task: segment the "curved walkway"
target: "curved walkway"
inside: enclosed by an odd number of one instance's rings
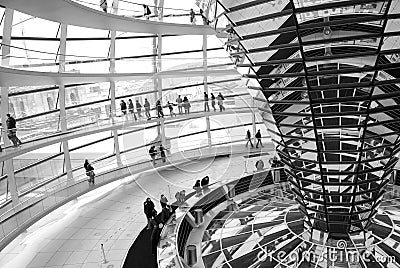
[[[146,226],[146,220],[142,212],[144,199],[148,196],[152,198],[157,210],[160,211],[159,196],[163,192],[170,201],[174,201],[173,194],[179,190],[192,191],[193,181],[206,175],[210,175],[211,181],[230,180],[241,177],[245,169],[243,157],[238,155],[227,158],[211,158],[188,162],[159,169],[134,177],[127,178],[89,192],[84,196],[77,198],[66,205],[46,216],[29,228],[16,239],[0,252],[0,267],[4,268],[13,267],[79,267],[83,268],[94,267],[120,267],[128,250],[141,230]],[[99,247],[103,244],[107,261],[105,264]]]
[[[73,139],[97,133],[117,129],[123,129],[129,127],[138,126],[151,124],[159,122],[162,120],[167,121],[177,121],[182,120],[199,118],[203,117],[207,115],[220,115],[244,113],[252,113],[252,107],[247,107],[245,108],[241,108],[227,109],[223,112],[194,112],[188,115],[178,115],[174,117],[167,117],[163,119],[156,118],[156,119],[145,121],[132,121],[134,120],[112,123],[110,119],[107,123],[101,126],[97,125],[80,130],[73,131],[69,131],[66,133],[61,133],[53,135],[49,137],[34,141],[24,143],[21,147],[17,148],[11,148],[4,150],[0,153],[0,161],[4,161],[18,156],[34,150],[48,146],[57,143],[64,141]]]
[[[96,83],[116,81],[122,81],[146,79],[153,79],[155,76],[164,78],[185,77],[195,77],[207,75],[219,76],[230,75],[240,75],[235,69],[229,70],[209,70],[206,72],[202,70],[200,71],[182,71],[178,70],[174,71],[164,71],[156,73],[67,73],[45,72],[31,71],[15,69],[4,67],[0,67],[0,87],[21,86],[38,86],[49,85],[91,83]]]
[[[0,0],[0,4],[6,7],[37,17],[70,25],[91,28],[126,32],[147,33],[167,34],[190,35],[214,35],[218,33],[209,26],[171,23],[148,21],[115,15],[90,8],[70,0]]]

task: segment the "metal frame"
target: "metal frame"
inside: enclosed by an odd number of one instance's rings
[[[400,18],[400,14],[389,14],[391,0],[382,1],[373,14],[360,12],[341,16],[334,19],[322,20],[323,11],[334,8],[373,3],[377,2],[372,0],[353,0],[314,4],[306,7],[296,7],[293,0],[289,0],[289,8],[269,14],[257,14],[253,17],[249,16],[229,16],[235,11],[253,15],[257,11],[256,6],[266,1],[253,1],[231,7],[225,7],[218,1],[237,36],[233,41],[238,42],[242,50],[231,54],[248,56],[252,53],[270,52],[265,56],[268,60],[256,62],[252,56],[248,63],[237,65],[253,69],[254,73],[244,74],[245,77],[259,83],[260,87],[250,87],[254,90],[260,90],[268,100],[269,108],[260,108],[261,113],[269,114],[264,121],[277,127],[272,133],[281,139],[273,138],[282,161],[290,168],[291,181],[299,203],[310,227],[336,235],[363,231],[368,227],[380,201],[391,170],[397,161],[395,157],[400,151],[399,135],[400,131],[400,93],[398,73],[399,62],[389,60],[389,56],[400,52],[399,47],[382,50],[385,37],[400,37],[400,31],[384,32],[388,21]],[[286,21],[282,21],[276,29],[248,34],[240,28],[253,23],[267,21],[284,16]],[[348,32],[348,36],[333,37],[322,32],[326,26]],[[271,45],[262,47],[252,47],[253,43],[244,41],[258,39],[266,41]],[[304,18],[305,24],[296,15],[306,12],[320,12],[318,16]],[[366,39],[377,40],[368,45],[350,41]],[[309,35],[314,34],[320,30],[322,34],[316,39],[303,40]],[[355,29],[347,26],[358,24],[357,33],[351,32]],[[244,20],[234,21],[233,17],[248,17]],[[293,36],[279,39],[280,36],[289,33]],[[372,22],[379,22],[368,28],[364,26]],[[298,52],[298,58],[288,58],[293,55]],[[323,13],[333,17],[336,13]],[[358,66],[353,59],[360,59]],[[216,23],[214,27],[223,26]]]

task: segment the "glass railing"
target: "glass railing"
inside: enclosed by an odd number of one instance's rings
[[[115,73],[137,73],[151,76],[155,68],[161,72],[180,71],[184,72],[189,71],[203,70],[205,64],[209,70],[224,70],[228,67],[232,69],[233,65],[231,61],[221,47],[207,49],[211,55],[204,59],[202,50],[170,51],[161,54],[161,59],[157,58],[157,54],[149,52],[144,55],[124,56],[117,56],[112,58],[105,56],[91,56],[68,53],[64,54],[36,49],[1,43],[2,46],[6,46],[10,48],[11,52],[7,55],[2,56],[2,66],[9,68],[29,71],[48,72],[55,72],[59,73],[59,65],[64,64],[66,73],[110,73],[110,62],[115,63]],[[117,39],[116,46],[129,49],[128,45]],[[110,45],[111,41],[107,40],[106,48]],[[64,60],[60,61],[60,56],[64,56]]]
[[[55,155],[51,155],[15,171],[15,176],[20,197],[25,198],[26,195],[30,197],[35,196],[40,196],[54,185],[62,182],[59,180],[65,180],[64,159],[62,152]],[[211,130],[211,139],[209,140],[205,131],[198,133],[189,133],[185,135],[174,137],[168,137],[164,146],[168,155],[174,155],[178,153],[198,149],[208,148],[210,146],[214,147],[229,144],[242,143],[245,137],[228,130],[238,126],[231,126],[220,130],[218,129]],[[142,162],[148,162],[150,158],[148,154],[148,150],[152,144],[161,144],[160,140],[157,138],[150,143],[142,145],[137,144],[136,147],[125,149],[121,151],[121,160],[124,165],[130,165]],[[90,159],[94,164],[97,171],[102,172],[117,167],[115,154],[111,153],[99,157],[95,159]],[[71,161],[79,161],[79,163],[73,165],[73,170],[74,178],[78,178],[85,173],[82,167],[83,159],[71,157]],[[0,198],[0,205],[8,202],[10,198],[9,193],[3,192]],[[265,144],[269,142],[269,137],[263,139]],[[73,153],[76,149],[72,148],[69,153]],[[240,129],[237,133],[242,133],[244,129]],[[2,176],[1,181],[7,179]],[[54,168],[58,161],[58,167]],[[199,138],[200,135],[205,138]],[[159,158],[158,162],[162,162]]]
[[[105,156],[91,161],[97,174],[95,180],[96,186],[88,186],[87,179],[83,167],[77,167],[72,170],[74,176],[72,180],[68,180],[65,172],[59,173],[54,177],[40,182],[31,187],[25,187],[19,193],[19,202],[17,206],[12,206],[10,201],[3,202],[0,212],[0,242],[6,241],[12,233],[36,218],[44,215],[53,209],[79,195],[91,190],[96,187],[130,176],[153,167],[147,152],[138,150],[138,154],[132,154],[122,153],[123,168],[117,166],[115,155]],[[194,149],[188,141],[184,141],[179,144],[179,152],[170,154],[167,150],[167,160],[166,164],[177,164],[194,158],[215,156],[219,154],[234,153],[243,153],[242,149],[235,149],[235,144],[243,147],[244,137],[235,137],[225,141],[218,140],[211,142],[212,147],[205,146]],[[163,165],[162,160],[157,155],[157,166]],[[130,177],[126,180],[133,180]]]
[[[238,138],[243,138],[243,133],[252,128],[252,113],[247,108],[243,113],[239,112],[235,115],[220,113],[210,118],[210,142],[207,137],[206,122],[203,116],[190,119],[175,119],[165,124],[166,143],[164,145],[169,154],[191,149],[208,147],[210,145],[224,144]],[[2,160],[12,157],[17,188],[21,192],[41,184],[48,179],[55,177],[64,171],[64,156],[60,149],[60,137],[56,136],[54,140],[45,139],[41,142],[32,143],[32,146],[24,145],[25,151],[20,152],[12,150],[10,155],[4,155]],[[96,127],[92,132],[85,131],[84,133],[75,135],[71,134],[65,137],[69,142],[69,149],[72,168],[81,167],[84,158],[97,161],[110,159],[113,154],[114,141],[110,131],[102,131]],[[118,132],[119,148],[127,161],[133,157],[137,159],[146,159],[148,149],[146,145],[160,140],[157,128],[157,122],[149,122],[139,127],[122,125]],[[11,197],[5,187],[7,177],[4,175],[0,177],[1,195],[4,202]],[[263,122],[257,122],[258,128],[263,126]],[[263,134],[267,130],[262,128]],[[30,160],[33,157],[37,159]]]
[[[123,0],[118,1],[118,8],[112,5],[113,1],[107,1],[108,5],[104,6],[100,6],[100,3],[98,1],[90,0],[73,0],[80,4],[100,11],[131,18],[136,19],[152,21],[174,23],[182,24],[201,25],[208,25],[208,20],[200,12],[200,10],[193,10],[192,14],[190,9],[171,8],[167,7],[162,8],[158,6],[150,5],[145,5],[141,3]]]
[[[48,137],[61,134],[62,135],[81,130],[87,131],[91,128],[107,127],[116,124],[148,124],[154,122],[158,119],[156,110],[153,103],[150,112],[150,120],[145,114],[145,109],[141,108],[141,118],[135,108],[132,114],[128,108],[125,116],[120,107],[114,111],[105,110],[107,105],[98,105],[100,112],[87,110],[84,105],[81,109],[71,113],[67,109],[67,115],[65,119],[67,123],[68,129],[67,133],[62,133],[60,123],[61,119],[58,113],[48,115],[43,120],[39,120],[35,117],[19,120],[18,125],[17,134],[20,140],[24,143],[35,141]],[[168,108],[164,106],[163,111],[164,117],[168,122],[177,119],[185,119],[190,120],[197,117],[210,116],[217,115],[221,113],[250,113],[257,109],[248,105],[249,100],[243,96],[234,97],[226,96],[222,104],[225,109],[222,112],[216,99],[215,104],[215,112],[211,100],[209,103],[210,112],[204,112],[204,101],[196,99],[190,102],[189,114],[185,114],[185,110],[183,107],[180,115],[176,102],[171,102],[173,105],[173,117]],[[111,117],[112,113],[116,116]],[[83,113],[82,109],[86,110]]]
[[[163,66],[163,70],[158,72],[161,75],[170,75],[170,73],[205,71],[203,69],[206,61],[207,71],[229,70],[233,70],[233,65],[231,60],[227,56],[215,57],[210,57],[205,60],[198,57],[164,57],[160,60],[149,58],[123,58],[101,58],[91,59],[83,58],[73,55],[68,55],[65,64],[65,73],[80,75],[98,73],[110,73],[109,68],[111,60],[115,62],[115,74],[130,74],[134,79],[136,75],[140,79],[150,78],[158,74],[154,70],[154,65],[159,66]],[[33,59],[29,57],[21,58],[11,55],[5,56],[10,60],[10,64],[4,67],[26,71],[49,72],[59,73],[59,63],[54,63],[54,59],[38,58]]]

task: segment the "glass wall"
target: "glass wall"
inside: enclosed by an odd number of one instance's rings
[[[66,118],[60,118],[60,89],[58,84],[10,87],[8,110],[17,120],[18,135],[24,143],[23,148],[35,148],[27,152],[19,153],[12,159],[20,200],[41,196],[58,186],[67,184],[66,169],[67,164],[60,137],[68,141],[69,156],[75,183],[85,178],[83,163],[87,158],[100,173],[117,167],[116,147],[118,146],[123,164],[147,163],[149,159],[148,150],[152,144],[160,144],[164,140],[169,154],[215,145],[220,146],[243,141],[248,128],[252,129],[253,116],[252,99],[221,43],[215,36],[207,36],[207,59],[203,58],[203,36],[164,35],[160,38],[152,34],[116,32],[114,58],[112,51],[111,33],[105,30],[91,29],[67,25],[65,62],[60,62],[60,43],[61,27],[59,23],[47,21],[14,11],[9,68],[52,73],[61,77],[77,77],[64,84],[65,96]],[[170,16],[166,16],[164,20],[188,23],[190,8],[199,9],[192,3],[181,3],[182,9],[174,9],[171,1],[164,1]],[[145,117],[143,107],[140,120],[135,121],[133,114],[124,115],[121,104],[124,100],[128,106],[130,98],[134,104],[134,114],[138,117],[136,101],[143,106],[147,99],[151,107],[149,120]],[[204,114],[204,94],[206,90],[216,96],[220,93],[224,96],[224,113],[220,113],[218,103],[214,112],[210,103],[211,112]],[[10,197],[3,161],[0,165],[0,204],[6,204]],[[177,97],[188,98],[191,106],[189,115],[178,114]],[[158,120],[155,108],[157,100],[161,101],[165,118],[163,124]],[[61,123],[65,120],[67,128],[65,133],[61,131]],[[59,74],[60,64],[65,64],[65,72]],[[80,78],[101,77],[89,82]],[[168,102],[177,116],[171,117]],[[139,10],[129,16],[142,16]],[[112,111],[113,100],[116,105],[116,111]],[[0,23],[0,31],[5,23],[3,19]],[[198,16],[196,24],[203,24]],[[4,8],[0,8],[0,15],[4,14]],[[211,128],[207,132],[207,120]],[[14,148],[5,148],[7,153]],[[116,100],[112,99],[114,89]],[[262,121],[257,116],[257,124]]]

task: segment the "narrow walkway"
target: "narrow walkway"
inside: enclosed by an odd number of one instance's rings
[[[76,26],[98,29],[119,31],[124,32],[148,33],[167,34],[190,35],[213,35],[217,33],[211,26],[159,22],[143,20],[111,14],[85,6],[70,0],[0,0],[0,4],[6,7],[37,17],[48,20]]]
[[[35,86],[69,84],[99,83],[106,82],[119,81],[140,80],[151,79],[155,77],[172,78],[197,77],[207,75],[218,76],[231,75],[235,75],[240,79],[240,74],[235,69],[227,70],[208,70],[206,73],[204,70],[198,71],[186,71],[178,70],[164,71],[156,73],[67,73],[45,72],[32,71],[15,69],[0,66],[0,87],[23,86]]]
[[[184,189],[187,193],[191,191],[195,180],[201,178],[206,175],[210,176],[211,181],[239,178],[243,175],[245,168],[245,162],[243,156],[229,158],[227,157],[210,158],[155,170],[136,176],[117,181],[92,191],[63,206],[45,217],[33,225],[0,252],[0,267],[4,268],[27,267],[79,267],[83,268],[92,267],[120,267],[129,249],[140,232],[146,225],[146,219],[143,213],[143,203],[146,197],[151,197],[156,206],[157,211],[161,210],[159,199],[160,194],[164,193],[171,203],[175,201],[173,197],[176,191]],[[100,249],[102,243],[103,244],[107,261],[105,265]]]

